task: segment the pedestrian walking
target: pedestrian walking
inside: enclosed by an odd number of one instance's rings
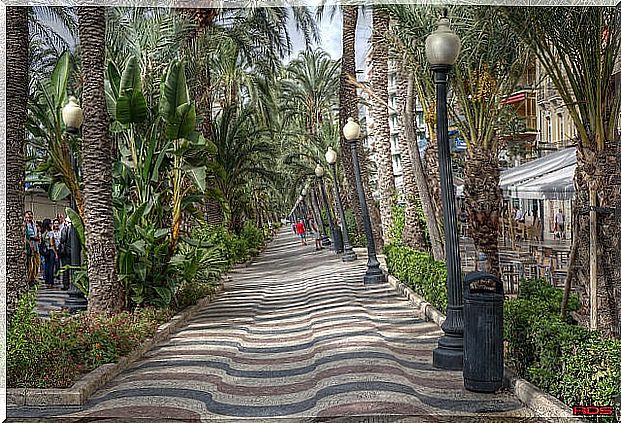
[[[60,240],[60,245],[59,254],[61,262],[62,267],[65,267],[71,264],[71,238],[70,234],[71,228],[71,222],[69,217],[65,218],[65,223],[61,231]],[[70,283],[70,271],[64,270],[61,275],[62,286],[62,290],[68,290]]]
[[[555,216],[554,220],[555,224],[555,237],[560,239],[564,239],[566,238],[565,229],[565,218],[562,209],[559,209]]]
[[[313,218],[312,217],[307,221],[309,221],[309,225],[314,234],[315,248],[316,251],[322,250],[324,248],[321,244],[321,234]]]
[[[296,230],[299,237],[303,245],[307,245],[306,238],[306,229],[305,227],[302,219],[300,219],[298,223],[296,225]]]
[[[32,211],[26,211],[25,216],[25,241],[26,253],[27,281],[30,287],[35,285],[40,268],[39,246],[40,238],[40,234],[34,221]]]
[[[47,218],[43,220],[43,232],[40,244],[40,253],[44,258],[44,278],[45,284],[49,287],[53,287],[54,281],[54,271],[55,265],[58,255],[55,244],[51,220]]]
[[[60,269],[61,263],[60,259],[61,235],[60,222],[57,218],[53,220],[52,227],[53,243],[54,241],[55,250],[57,253],[55,257],[54,264],[54,269],[53,271],[54,279],[60,281],[60,276],[58,273]]]

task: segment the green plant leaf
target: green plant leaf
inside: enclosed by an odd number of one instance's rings
[[[57,62],[52,72],[50,82],[51,80],[51,86],[53,90],[54,99],[56,108],[59,109],[63,107],[67,96],[67,86],[70,70],[70,54],[68,51],[63,53]]]
[[[146,247],[146,243],[145,241],[141,239],[141,240],[134,241],[129,247],[130,250],[140,255],[144,255],[146,251],[145,249]]]
[[[138,62],[135,56],[129,59],[121,77],[120,82],[120,94],[128,91],[142,91],[141,80],[140,67]]]
[[[157,230],[156,230],[154,234],[154,238],[157,239],[161,238],[165,236],[169,233],[169,229],[167,228],[161,228]]]
[[[125,91],[117,100],[115,113],[117,121],[118,121],[124,124],[136,123],[140,123],[146,120],[148,108],[143,93],[140,91],[136,90],[134,91]]]
[[[71,193],[65,184],[65,183],[57,181],[52,184],[49,189],[48,195],[51,201],[59,201],[63,200],[68,197]]]
[[[185,71],[185,67],[183,63],[178,61],[173,61],[169,66],[165,80],[162,83],[160,103],[160,113],[167,123],[171,123],[175,121],[178,107],[183,104],[189,103],[189,97],[188,88],[186,82]]]
[[[190,178],[195,185],[201,192],[205,191],[206,187],[206,170],[204,166],[199,167],[184,167],[185,172]]]
[[[85,240],[85,231],[83,223],[79,215],[71,208],[67,207],[65,210],[65,215],[68,216],[77,232],[82,246],[84,247],[86,245]]]
[[[165,304],[170,304],[170,303],[172,299],[172,292],[169,288],[165,287],[154,287],[155,290]]]
[[[194,104],[185,103],[178,106],[174,119],[167,122],[166,133],[167,137],[172,140],[183,139],[189,136],[194,130],[196,122],[196,112]]]

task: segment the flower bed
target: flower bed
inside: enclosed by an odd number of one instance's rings
[[[126,355],[154,334],[160,324],[168,320],[172,314],[168,309],[145,308],[117,314],[111,317],[99,316],[95,317],[82,314],[71,316],[66,313],[53,313],[50,320],[39,319],[34,311],[36,304],[36,291],[32,291],[22,297],[15,315],[8,328],[7,339],[7,386],[12,387],[61,388],[69,387],[82,375],[104,364],[116,362],[121,356]]]

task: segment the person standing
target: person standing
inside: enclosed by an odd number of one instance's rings
[[[44,278],[45,284],[49,287],[53,287],[54,281],[54,270],[56,261],[58,257],[54,237],[51,220],[46,218],[43,222],[43,232],[40,247],[40,252],[44,259]]]
[[[61,231],[60,222],[57,218],[53,220],[52,228],[52,232],[54,239],[54,244],[56,252],[57,253],[55,258],[54,265],[54,272],[53,270],[54,279],[60,279],[60,276],[57,274],[60,269],[61,236]]]
[[[555,216],[555,237],[565,239],[565,221],[564,223],[565,218],[562,209],[559,209]]]
[[[309,218],[309,225],[314,234],[315,248],[316,251],[322,250],[324,248],[321,244],[321,235],[319,230],[313,218]]]
[[[302,219],[300,219],[298,223],[296,225],[296,229],[299,237],[303,245],[307,245],[306,240],[306,236],[304,224]]]
[[[26,211],[25,216],[25,238],[26,254],[27,276],[27,281],[29,286],[33,286],[36,282],[37,277],[39,272],[40,264],[39,250],[38,246],[40,241],[40,235],[35,224],[32,211]]]
[[[62,268],[71,264],[71,238],[70,234],[71,228],[71,220],[67,217],[64,224],[62,229],[61,229],[59,254],[61,262]],[[62,290],[68,290],[70,283],[70,272],[66,270],[61,275],[62,286]]]

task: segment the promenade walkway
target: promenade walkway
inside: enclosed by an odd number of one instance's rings
[[[346,264],[328,250],[316,252],[312,246],[303,246],[288,232],[283,232],[251,266],[233,271],[222,293],[182,330],[149,352],[146,356],[99,391],[83,407],[11,409],[8,416],[34,417],[53,416],[94,419],[115,419],[147,418],[151,421],[174,419],[186,421],[233,420],[240,418],[254,422],[278,417],[280,421],[323,421],[336,416],[338,421],[466,421],[468,415],[477,421],[493,416],[497,421],[534,420],[532,412],[506,390],[496,394],[476,394],[464,390],[461,372],[436,370],[431,365],[432,352],[442,332],[434,323],[424,321],[387,283],[369,286],[362,283],[366,259]]]

